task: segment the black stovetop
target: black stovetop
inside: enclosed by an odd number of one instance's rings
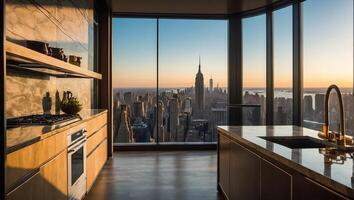
[[[45,114],[43,115],[34,115],[24,116],[13,118],[11,118],[7,119],[7,126],[12,126],[31,125],[55,125],[66,122],[80,120],[80,116],[78,115],[58,114],[60,115]]]

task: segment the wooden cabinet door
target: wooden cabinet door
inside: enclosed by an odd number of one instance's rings
[[[65,131],[49,137],[43,140],[38,142],[11,153],[7,155],[6,170],[6,188],[10,188],[14,184],[22,178],[24,178],[33,171],[37,169],[49,160],[51,159],[62,151],[67,148],[67,132]]]
[[[261,158],[235,142],[230,142],[230,186],[229,190],[230,196],[230,200],[260,200],[260,174]]]
[[[6,199],[9,200],[24,200],[22,199],[31,200],[44,200],[42,194],[42,190],[41,186],[42,184],[42,180],[41,176],[39,172],[37,172],[37,173],[21,185],[17,188],[9,193],[7,195]]]
[[[229,196],[229,167],[230,145],[230,139],[227,138],[227,137],[220,135],[219,134],[218,145],[218,182],[220,187],[226,196]]]
[[[68,152],[64,151],[52,160],[51,160],[40,168],[38,172],[21,185],[15,189],[11,192],[7,194],[7,200],[24,200],[22,199],[30,200],[67,200],[67,153]]]
[[[314,181],[308,178],[301,175],[297,176],[296,175],[296,179],[294,179],[293,184],[293,199],[296,200],[310,199],[331,200],[349,200],[349,198],[345,197],[338,193]]]
[[[96,149],[92,151],[92,152],[87,158],[87,166],[86,170],[87,174],[87,182],[86,184],[87,192],[90,190],[95,180],[106,161],[107,159],[107,140],[104,140]]]
[[[262,158],[261,169],[261,192],[262,200],[291,200],[292,182],[292,178],[291,174],[288,173],[282,169],[263,159]]]
[[[107,126],[105,126],[90,136],[87,140],[86,146],[86,150],[87,154],[90,154],[103,140],[107,138]]]
[[[66,200],[67,198],[68,182],[67,178],[68,174],[67,163],[67,151],[64,151],[59,155],[55,158],[40,168],[40,174],[43,182],[42,185],[42,189],[41,193],[43,194],[43,199],[58,200]]]

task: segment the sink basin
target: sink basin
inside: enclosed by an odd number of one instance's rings
[[[329,147],[329,145],[324,144],[324,142],[318,139],[307,136],[267,136],[261,137],[260,135],[260,139],[261,138],[268,141],[282,145],[292,149],[314,148],[322,148]]]

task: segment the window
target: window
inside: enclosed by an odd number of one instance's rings
[[[157,80],[157,58],[156,54],[157,50],[156,43],[157,42],[156,35],[157,19],[115,18],[113,20],[112,69],[112,75],[114,102],[113,120],[114,122],[114,143],[151,143],[156,141],[153,130],[153,126],[155,119],[155,107]]]
[[[292,125],[292,105],[293,101],[292,84],[293,79],[292,76],[293,65],[292,50],[293,47],[292,42],[292,5],[287,7],[273,12],[273,60],[274,94],[274,99],[273,103],[274,111],[274,125]]]
[[[243,118],[244,124],[265,124],[265,120],[266,100],[266,17],[264,14],[257,16],[243,19],[242,23],[243,51],[243,104],[255,104],[260,105],[260,108],[255,108],[247,109],[243,110]]]
[[[216,125],[227,125],[227,101],[228,97],[227,84],[227,20],[154,19],[132,18],[114,18],[113,23],[113,64],[114,122],[114,143],[161,143],[196,142],[215,142],[217,138]]]
[[[303,19],[303,69],[304,91],[303,106],[304,126],[312,129],[321,130],[324,119],[324,97],[327,87],[333,83],[339,86],[343,94],[346,128],[346,134],[353,135],[354,131],[353,123],[353,97],[352,92],[353,88],[353,0],[347,0],[335,1],[329,0],[308,0],[302,3]],[[336,97],[331,95],[330,100],[330,127],[337,132],[339,121],[338,102]]]

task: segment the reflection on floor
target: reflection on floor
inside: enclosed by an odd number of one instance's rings
[[[158,152],[124,152],[114,153],[114,159],[108,161],[89,194],[85,199],[87,200],[110,199],[136,200],[190,200],[218,200],[222,199],[217,191],[217,156],[216,151],[190,151]]]

